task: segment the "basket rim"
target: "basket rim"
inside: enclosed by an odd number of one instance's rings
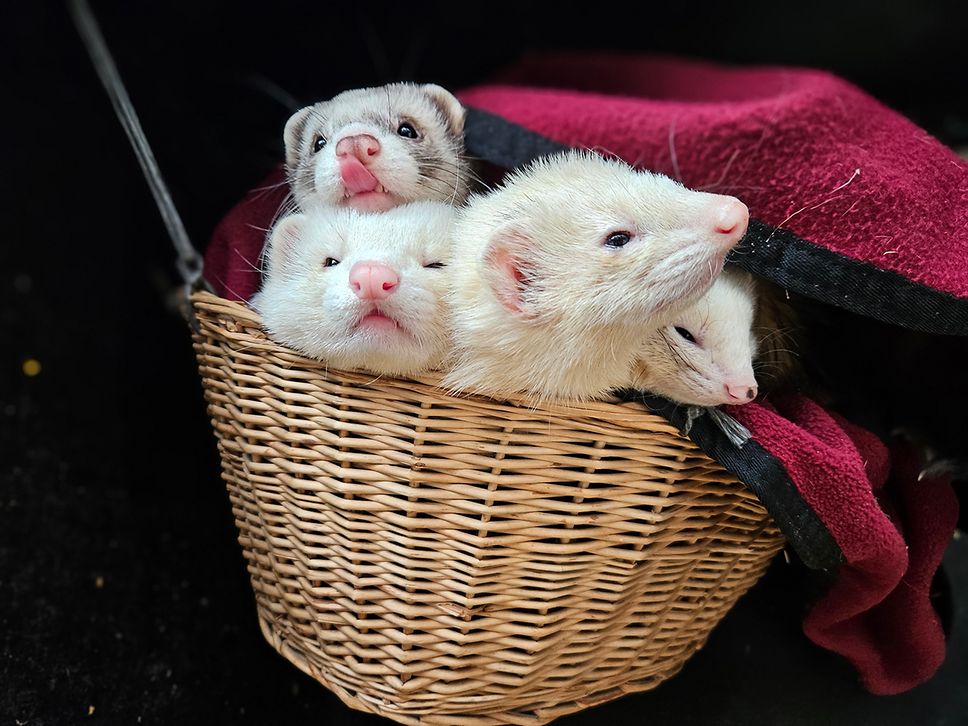
[[[493,411],[495,407],[504,408],[509,414],[524,407],[533,413],[542,412],[557,416],[571,416],[604,420],[611,424],[628,428],[641,429],[644,422],[648,422],[650,430],[668,433],[691,442],[678,428],[661,415],[653,412],[639,402],[622,400],[618,398],[568,402],[564,401],[536,401],[525,396],[512,394],[497,398],[486,395],[466,392],[454,393],[448,391],[440,385],[442,374],[433,372],[406,377],[396,377],[356,370],[335,369],[318,360],[310,358],[269,338],[263,327],[260,314],[245,302],[224,298],[202,289],[191,294],[191,303],[204,328],[226,330],[234,336],[245,335],[251,339],[247,350],[270,352],[294,366],[359,385],[371,385],[380,382],[397,382],[401,385],[421,387],[433,395],[446,397],[453,400],[455,405],[473,406],[484,405]],[[224,324],[227,318],[235,319],[238,323]],[[219,332],[220,337],[225,337],[225,332]],[[239,322],[244,330],[238,329]]]

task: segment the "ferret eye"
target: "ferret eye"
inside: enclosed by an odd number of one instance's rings
[[[400,136],[411,139],[418,139],[418,133],[414,126],[408,122],[404,122],[398,127],[397,132]]]
[[[445,267],[445,263],[441,262],[435,262],[424,265],[425,268],[436,269]]]
[[[677,333],[683,338],[688,341],[692,343],[696,342],[694,337],[690,331],[682,327],[677,327],[674,328]]]
[[[323,263],[323,267],[327,267],[326,268],[338,265],[340,262],[340,260],[331,257],[327,257]]]
[[[313,142],[313,153],[316,153],[326,146],[327,141],[326,138],[321,135],[317,134]]]
[[[616,248],[624,247],[631,239],[632,236],[629,232],[621,231],[619,232],[614,232],[607,237],[604,242],[605,246]]]

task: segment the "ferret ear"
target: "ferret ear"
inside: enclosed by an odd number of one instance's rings
[[[505,226],[496,231],[487,245],[482,259],[483,277],[498,300],[511,313],[526,318],[534,317],[525,304],[524,294],[533,277],[533,272],[526,261],[525,250],[535,247],[530,238],[521,230],[512,226]]]
[[[270,231],[265,254],[268,270],[277,270],[292,257],[295,246],[302,234],[302,227],[306,219],[304,214],[292,214],[279,219]]]
[[[454,95],[441,86],[434,84],[423,84],[421,88],[431,99],[440,111],[447,123],[452,133],[457,136],[463,134],[465,115],[465,109]]]
[[[294,113],[288,120],[284,129],[284,138],[286,162],[287,167],[290,171],[295,169],[298,163],[301,140],[311,113],[314,106],[308,106]]]

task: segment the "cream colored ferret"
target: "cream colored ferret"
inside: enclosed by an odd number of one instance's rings
[[[408,201],[431,200],[460,204],[467,198],[471,171],[463,152],[464,109],[455,97],[442,87],[432,84],[394,83],[385,86],[348,90],[326,101],[301,109],[290,117],[284,131],[287,173],[297,207],[304,210],[314,206],[349,206],[361,211],[383,211]]]
[[[692,191],[671,179],[587,152],[569,151],[540,160],[511,175],[500,188],[491,193],[472,197],[457,218],[450,304],[455,349],[443,384],[452,391],[471,391],[494,395],[521,393],[530,398],[572,400],[604,396],[610,389],[629,384],[633,364],[644,338],[706,292],[721,270],[727,253],[744,234],[749,220],[746,206],[733,197]]]
[[[392,375],[411,375],[436,367],[448,349],[445,296],[451,251],[451,228],[455,210],[449,205],[436,202],[414,202],[377,214],[364,214],[348,208],[322,208],[281,218],[272,228],[269,238],[263,287],[251,301],[271,339],[336,368],[357,369]]]
[[[706,294],[648,337],[634,368],[632,388],[648,390],[679,403],[707,406],[726,404],[744,404],[755,398],[758,389],[751,362],[757,351],[757,341],[753,331],[756,302],[754,282],[750,273],[726,268]]]

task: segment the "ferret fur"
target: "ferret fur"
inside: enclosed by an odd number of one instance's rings
[[[449,348],[445,295],[451,251],[451,229],[455,209],[440,202],[413,202],[375,215],[344,208],[319,208],[281,218],[270,232],[263,285],[251,304],[262,315],[264,327],[273,340],[336,368],[357,369],[391,375],[412,375],[436,367]],[[393,267],[400,280],[393,294],[380,301],[360,300],[351,288],[348,274],[358,261],[378,261]],[[368,325],[363,318],[372,313],[380,313],[399,324]],[[328,257],[339,264],[324,266]],[[442,263],[445,267],[427,267]]]
[[[721,274],[706,294],[681,312],[669,323],[648,336],[633,369],[632,388],[651,391],[679,403],[707,406],[745,403],[752,399],[745,396],[739,399],[729,395],[727,383],[749,383],[751,393],[755,396],[756,384],[752,363],[759,343],[753,328],[757,300],[754,281],[750,273],[727,268]],[[687,339],[682,332],[687,333],[693,340]]]
[[[304,210],[317,205],[356,206],[356,198],[348,195],[342,182],[335,152],[339,139],[356,134],[370,134],[379,141],[382,151],[369,162],[368,169],[380,180],[391,205],[420,200],[435,200],[461,205],[467,197],[472,172],[463,151],[464,109],[456,98],[444,88],[433,84],[393,83],[383,86],[349,90],[298,111],[289,118],[284,131],[287,174],[297,207]],[[420,136],[415,139],[402,137],[397,131],[403,122],[410,123]],[[314,141],[320,136],[326,140],[325,146],[314,153]]]
[[[450,303],[454,348],[443,383],[448,389],[497,395],[520,393],[531,399],[578,400],[599,397],[629,381],[632,364],[645,336],[704,293],[721,271],[726,253],[745,231],[748,218],[745,206],[731,197],[691,191],[666,176],[635,170],[625,163],[586,152],[570,151],[537,161],[511,175],[500,188],[488,194],[472,196],[456,223]],[[729,239],[710,231],[726,208],[741,218]],[[630,241],[619,249],[605,244],[617,232],[629,232]]]

